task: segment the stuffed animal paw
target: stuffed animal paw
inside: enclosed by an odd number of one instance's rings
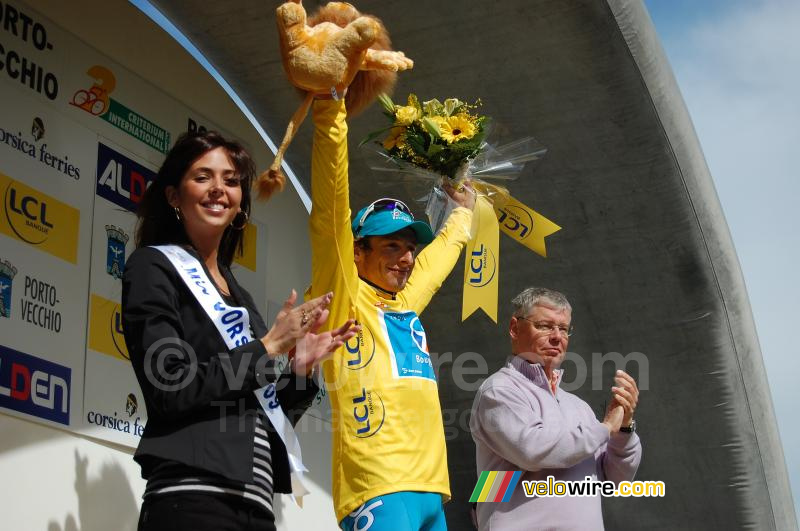
[[[330,2],[308,19],[300,0],[283,3],[277,8],[276,15],[283,66],[291,83],[306,93],[306,98],[293,115],[272,166],[259,177],[259,198],[264,199],[283,187],[284,178],[280,171],[282,158],[297,129],[304,119],[315,95],[328,94],[335,98],[345,97],[349,116],[359,113],[382,92],[390,92],[396,80],[396,72],[413,68],[413,61],[399,51],[392,51],[387,30],[377,18],[359,13],[352,5],[342,2]]]
[[[365,59],[361,66],[360,70],[377,70],[400,71],[413,68],[413,61],[405,56],[403,52],[399,51],[392,51],[368,49]]]

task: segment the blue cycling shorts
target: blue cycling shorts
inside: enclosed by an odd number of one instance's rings
[[[447,529],[441,494],[426,492],[400,492],[379,496],[371,499],[356,509],[340,522],[341,529],[345,531],[446,531]]]

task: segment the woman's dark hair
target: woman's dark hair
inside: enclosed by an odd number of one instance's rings
[[[155,179],[146,191],[138,207],[137,216],[138,220],[135,238],[136,248],[153,245],[176,244],[191,244],[182,224],[177,218],[174,209],[168,203],[165,191],[168,186],[179,187],[180,182],[193,163],[208,152],[221,147],[226,151],[240,179],[242,191],[241,209],[249,218],[251,206],[251,188],[255,175],[255,165],[251,157],[238,142],[228,140],[215,131],[196,133],[184,133],[178,138],[162,164]],[[223,234],[219,250],[219,259],[226,265],[231,265],[235,255],[243,253],[243,231],[228,227]],[[238,224],[243,215],[234,218],[234,223]]]

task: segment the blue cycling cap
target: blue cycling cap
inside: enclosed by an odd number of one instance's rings
[[[427,222],[414,220],[413,216],[409,208],[401,201],[389,198],[382,198],[359,210],[352,222],[353,235],[357,239],[368,236],[385,236],[409,228],[413,230],[419,244],[429,244],[434,238],[432,230]]]

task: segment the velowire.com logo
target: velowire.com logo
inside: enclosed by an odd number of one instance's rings
[[[470,503],[481,502],[506,502],[510,500],[514,490],[521,476],[521,471],[483,471],[481,474],[470,498]]]

